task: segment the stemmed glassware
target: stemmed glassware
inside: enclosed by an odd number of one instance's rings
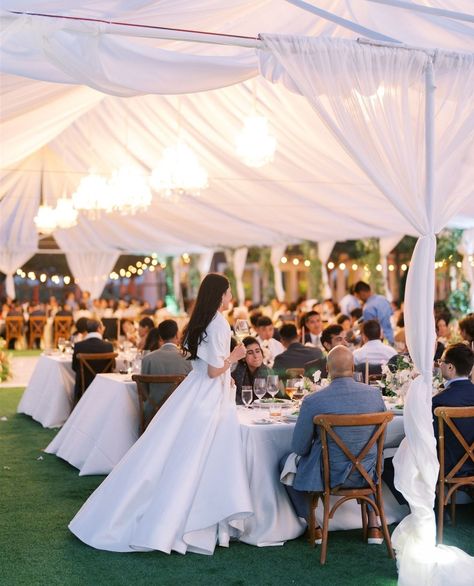
[[[234,334],[240,344],[246,336],[250,336],[250,329],[247,320],[243,319],[236,319],[234,326]]]
[[[65,348],[66,340],[64,337],[60,337],[59,339],[58,337],[58,348],[62,355],[64,352]]]
[[[255,396],[260,400],[264,397],[267,391],[267,382],[265,378],[255,378],[253,387]]]
[[[278,392],[279,388],[279,379],[278,375],[268,375],[267,378],[267,391],[271,396],[273,400]]]
[[[250,408],[250,404],[252,403],[253,399],[253,391],[251,386],[242,386],[241,397],[242,397],[242,401],[244,404],[246,408]]]

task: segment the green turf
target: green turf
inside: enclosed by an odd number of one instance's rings
[[[101,481],[103,477],[78,477],[78,471],[54,456],[41,453],[57,431],[44,429],[30,418],[14,413],[23,389],[2,389],[0,393],[0,418],[6,416],[9,420],[0,422],[0,584],[7,586],[26,585],[159,585],[268,585],[315,584],[368,586],[396,584],[396,563],[388,558],[385,546],[369,546],[361,542],[361,531],[333,532],[330,536],[327,565],[321,568],[318,559],[318,548],[312,550],[303,538],[288,543],[282,547],[259,548],[232,542],[229,548],[217,548],[214,556],[167,554],[158,552],[121,554],[94,550],[78,541],[67,529],[67,524],[89,495]],[[474,506],[460,508],[457,530],[447,527],[445,543],[457,545],[472,555],[474,551]]]
[[[43,351],[44,350],[38,349],[26,349],[24,350],[10,350],[9,353],[14,357],[35,357],[40,355]]]

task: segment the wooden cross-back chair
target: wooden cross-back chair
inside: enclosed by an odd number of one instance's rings
[[[24,334],[24,318],[21,316],[7,316],[5,319],[5,327],[6,325],[5,334],[6,346],[9,347],[10,341],[15,339],[17,340],[22,338]]]
[[[58,340],[62,337],[68,339],[70,338],[72,329],[73,321],[73,317],[69,316],[56,316],[53,321],[54,339],[54,347],[56,348],[58,344]]]
[[[438,419],[438,457],[440,465],[438,484],[438,508],[437,531],[437,539],[438,543],[443,543],[444,515],[444,508],[451,501],[451,509],[450,507],[452,525],[455,525],[456,491],[462,487],[474,486],[474,475],[464,476],[456,476],[466,462],[472,462],[474,469],[474,441],[469,445],[461,433],[453,420],[457,419],[472,418],[474,423],[474,407],[447,407],[441,406],[434,409],[434,414]],[[452,433],[463,449],[463,453],[457,462],[450,471],[446,472],[445,467],[445,443],[446,427],[450,429]]]
[[[362,523],[364,539],[368,536],[367,507],[371,506],[375,513],[380,519],[389,557],[394,558],[393,550],[384,511],[382,492],[383,446],[387,424],[393,419],[393,412],[381,412],[379,413],[343,415],[324,414],[315,416],[313,422],[318,427],[322,448],[323,476],[323,492],[312,492],[308,523],[309,531],[309,541],[314,547],[316,530],[315,513],[319,499],[322,498],[324,512],[322,532],[320,563],[325,565],[327,552],[329,521],[339,507],[346,501],[355,499],[361,506]],[[330,481],[331,464],[329,450],[329,440],[335,443],[352,465],[348,478],[354,472],[359,472],[366,484],[359,488],[339,486],[331,488]],[[346,428],[348,427],[373,427],[373,431],[364,446],[358,454],[354,454],[351,449],[344,441],[335,428]],[[375,467],[375,478],[370,475],[363,464],[364,459],[373,447],[376,446]],[[340,497],[331,508],[330,502],[331,494]]]
[[[140,410],[140,435],[144,432],[149,423],[154,416],[179,385],[186,377],[185,375],[133,375],[132,378],[137,384]],[[153,384],[161,396],[152,396]]]
[[[44,331],[47,320],[46,316],[30,316],[29,321],[29,333],[28,340],[30,349],[34,347],[35,340],[38,339],[42,340],[44,335]]]
[[[78,353],[77,357],[79,364],[79,377],[80,384],[78,389],[79,393],[75,400],[77,402],[98,373],[106,373],[113,372],[115,365],[115,360],[118,355],[116,352],[108,352],[106,353]]]
[[[303,377],[304,375],[305,369],[303,368],[287,368],[285,372],[286,377],[291,379],[292,378],[296,378]]]

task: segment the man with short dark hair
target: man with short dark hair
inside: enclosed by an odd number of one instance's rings
[[[76,343],[74,346],[72,361],[72,368],[76,373],[74,392],[75,396],[75,404],[79,400],[82,392],[81,385],[79,361],[76,354],[92,354],[109,353],[114,351],[113,344],[102,339],[104,327],[101,321],[89,319],[86,324],[86,328],[87,334],[84,339]],[[86,367],[84,371],[85,386],[84,391],[90,385],[95,377]],[[105,367],[108,362],[107,360],[102,364],[100,361],[94,363],[94,368],[98,373]]]
[[[319,312],[313,310],[308,312],[303,316],[301,326],[305,328],[304,344],[308,343],[313,345],[315,347],[322,348],[321,339],[321,335],[323,328],[323,323],[322,318]]]
[[[262,348],[264,359],[264,364],[269,367],[272,368],[276,356],[282,353],[285,349],[281,342],[280,342],[273,337],[274,333],[274,326],[272,320],[266,316],[260,316],[256,323],[256,330],[257,334],[256,338]]]
[[[376,364],[386,364],[390,358],[396,354],[396,350],[392,347],[386,344],[381,341],[381,328],[379,323],[375,318],[362,323],[361,329],[362,347],[353,352],[355,366],[363,363]]]
[[[358,281],[354,287],[354,294],[363,304],[363,317],[364,321],[375,319],[378,320],[383,332],[383,334],[390,344],[394,344],[394,337],[390,318],[393,312],[390,304],[386,298],[381,295],[373,294],[370,285],[362,281]]]
[[[439,406],[456,407],[474,407],[474,384],[469,380],[474,364],[474,353],[465,343],[456,343],[448,346],[439,362],[442,375],[446,381],[444,390],[432,398],[432,410]],[[461,445],[450,430],[445,425],[445,472],[449,472],[462,456],[464,451]],[[453,421],[461,434],[469,445],[474,441],[474,418],[466,418]],[[474,463],[468,459],[456,476],[465,476],[474,474]],[[436,437],[438,437],[438,421],[435,416],[433,423]]]
[[[303,368],[307,362],[321,358],[323,354],[320,348],[309,347],[305,346],[299,342],[297,329],[293,323],[288,323],[283,325],[280,329],[281,342],[286,350],[277,356],[274,361],[273,370],[283,378],[286,378],[286,370],[290,368]]]
[[[323,331],[321,337],[321,342],[324,349],[328,354],[334,347],[341,345],[347,346],[346,336],[341,325],[333,324],[326,327]],[[305,364],[305,376],[312,377],[315,372],[319,370],[321,373],[321,378],[327,378],[327,357],[324,356],[318,359],[313,360]]]

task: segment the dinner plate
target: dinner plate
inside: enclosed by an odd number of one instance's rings
[[[299,413],[295,413],[297,414],[290,414],[284,415],[284,418],[290,421],[296,421],[298,417]]]
[[[265,425],[274,424],[274,421],[266,419],[255,419],[257,420],[252,420],[252,423],[258,425]]]
[[[262,408],[270,408],[275,402],[283,407],[287,407],[295,404],[290,400],[278,398],[274,401],[270,399],[258,399],[254,401],[254,405],[257,405]]]
[[[392,405],[388,406],[387,405],[387,410],[395,414],[396,415],[403,415],[403,407],[400,408]]]

